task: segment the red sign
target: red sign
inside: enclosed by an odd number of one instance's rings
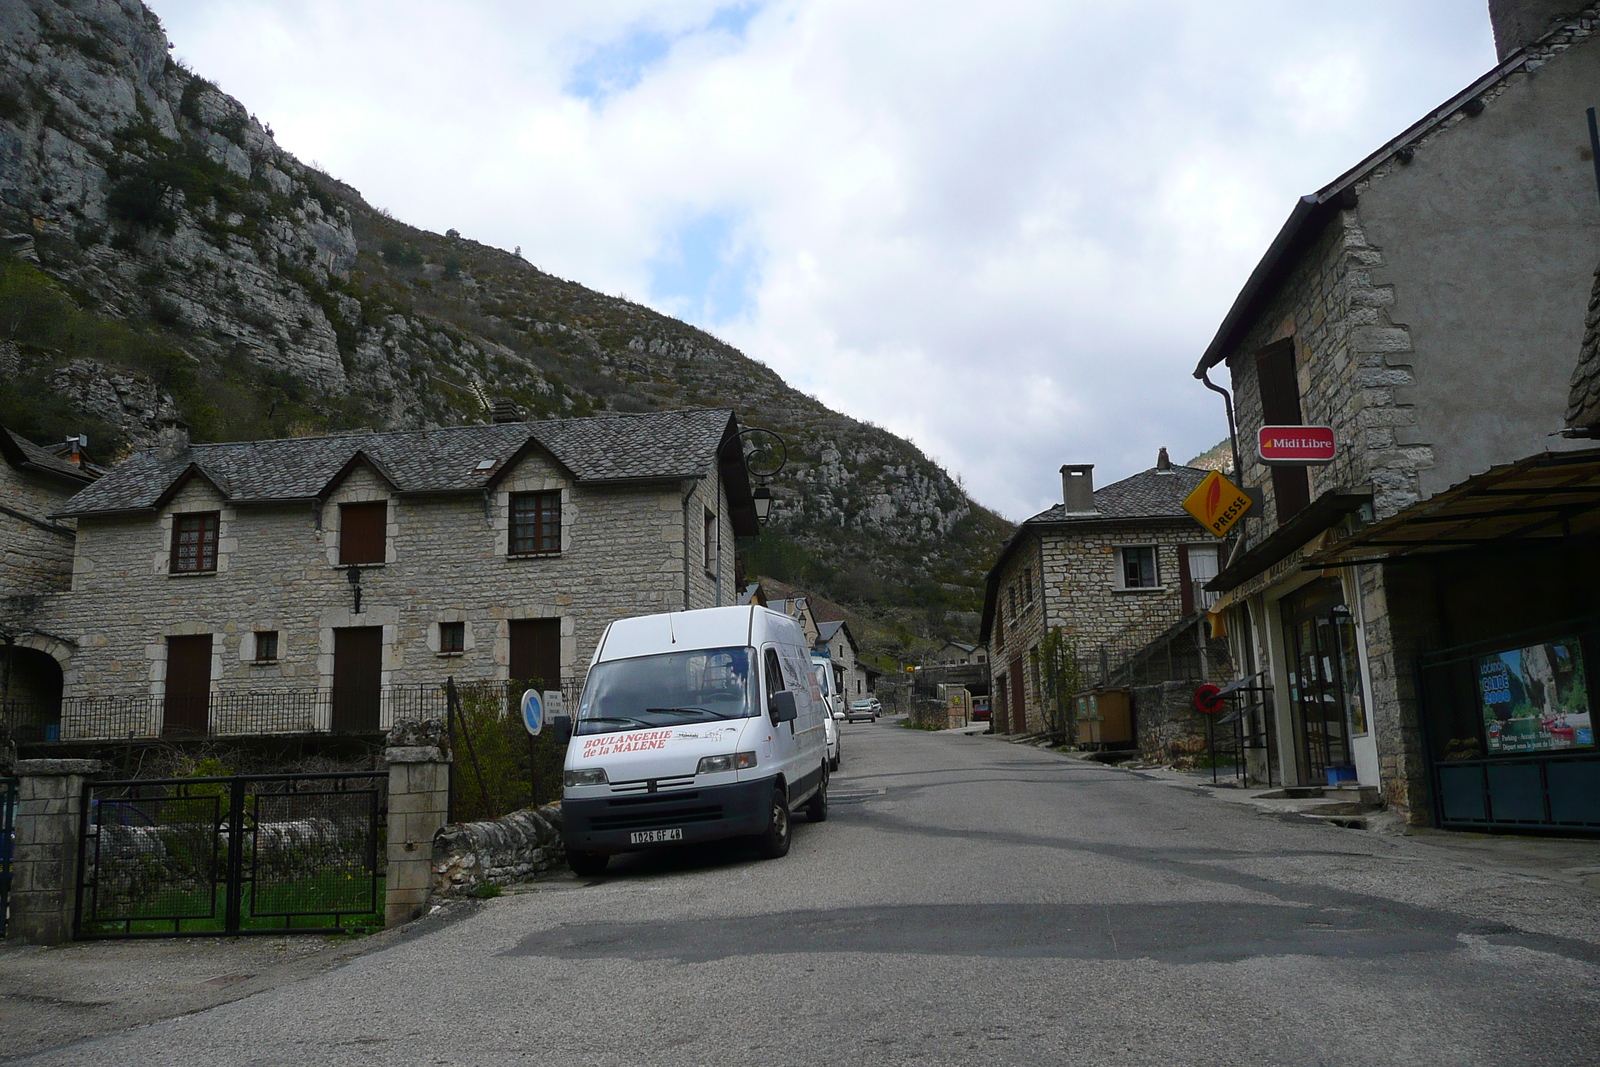
[[[1333,428],[1321,426],[1267,426],[1260,429],[1258,436],[1258,454],[1267,465],[1320,465],[1330,463],[1337,455]]]
[[[1194,694],[1194,706],[1201,712],[1209,715],[1219,713],[1223,708],[1225,699],[1221,696],[1219,687],[1209,683],[1198,686]]]

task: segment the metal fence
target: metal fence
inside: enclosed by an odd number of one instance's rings
[[[81,939],[347,931],[382,926],[386,823],[387,775],[383,771],[103,782],[85,785],[74,935]]]
[[[218,691],[196,698],[166,698],[140,694],[68,698],[52,705],[11,700],[0,708],[0,719],[17,742],[94,741],[279,735],[380,733],[399,722],[445,716],[448,708],[444,682],[411,686],[344,690],[313,688],[286,688]],[[461,683],[462,690],[512,690],[506,682]],[[188,726],[183,723],[205,723],[204,729]]]
[[[18,782],[14,779],[0,779],[0,938],[5,936],[9,915],[9,897],[13,874],[15,827],[15,816]]]

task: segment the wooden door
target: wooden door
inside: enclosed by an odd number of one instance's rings
[[[560,618],[546,619],[512,620],[509,624],[509,677],[518,682],[537,680],[542,690],[559,689],[561,684]]]
[[[1025,689],[1022,657],[1012,660],[1009,671],[1011,686],[1011,707],[1013,715],[1013,732],[1020,734],[1027,732]]]
[[[382,675],[382,627],[377,627],[335,628],[334,673],[332,699],[331,729],[336,732],[375,732],[379,730]]]
[[[203,735],[207,733],[212,659],[212,634],[168,637],[166,685],[163,707],[163,735]]]

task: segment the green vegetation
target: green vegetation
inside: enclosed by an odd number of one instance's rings
[[[513,681],[507,690],[496,686],[480,691],[464,690],[454,740],[454,820],[459,823],[494,819],[523,808],[559,799],[562,792],[562,775],[566,746],[557,744],[551,733],[530,739],[514,702],[526,688],[542,688],[542,683],[534,681]],[[530,779],[530,757],[537,781]]]

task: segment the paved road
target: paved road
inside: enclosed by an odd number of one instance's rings
[[[726,848],[623,859],[604,880],[560,879],[494,900],[318,976],[179,1019],[54,1051],[30,1062],[62,1064],[1147,1064],[1593,1064],[1600,1060],[1600,893],[1483,864],[1425,842],[1267,817],[1190,790],[988,738],[908,731],[885,722],[849,726],[831,820],[798,827],[790,856],[770,863]]]

